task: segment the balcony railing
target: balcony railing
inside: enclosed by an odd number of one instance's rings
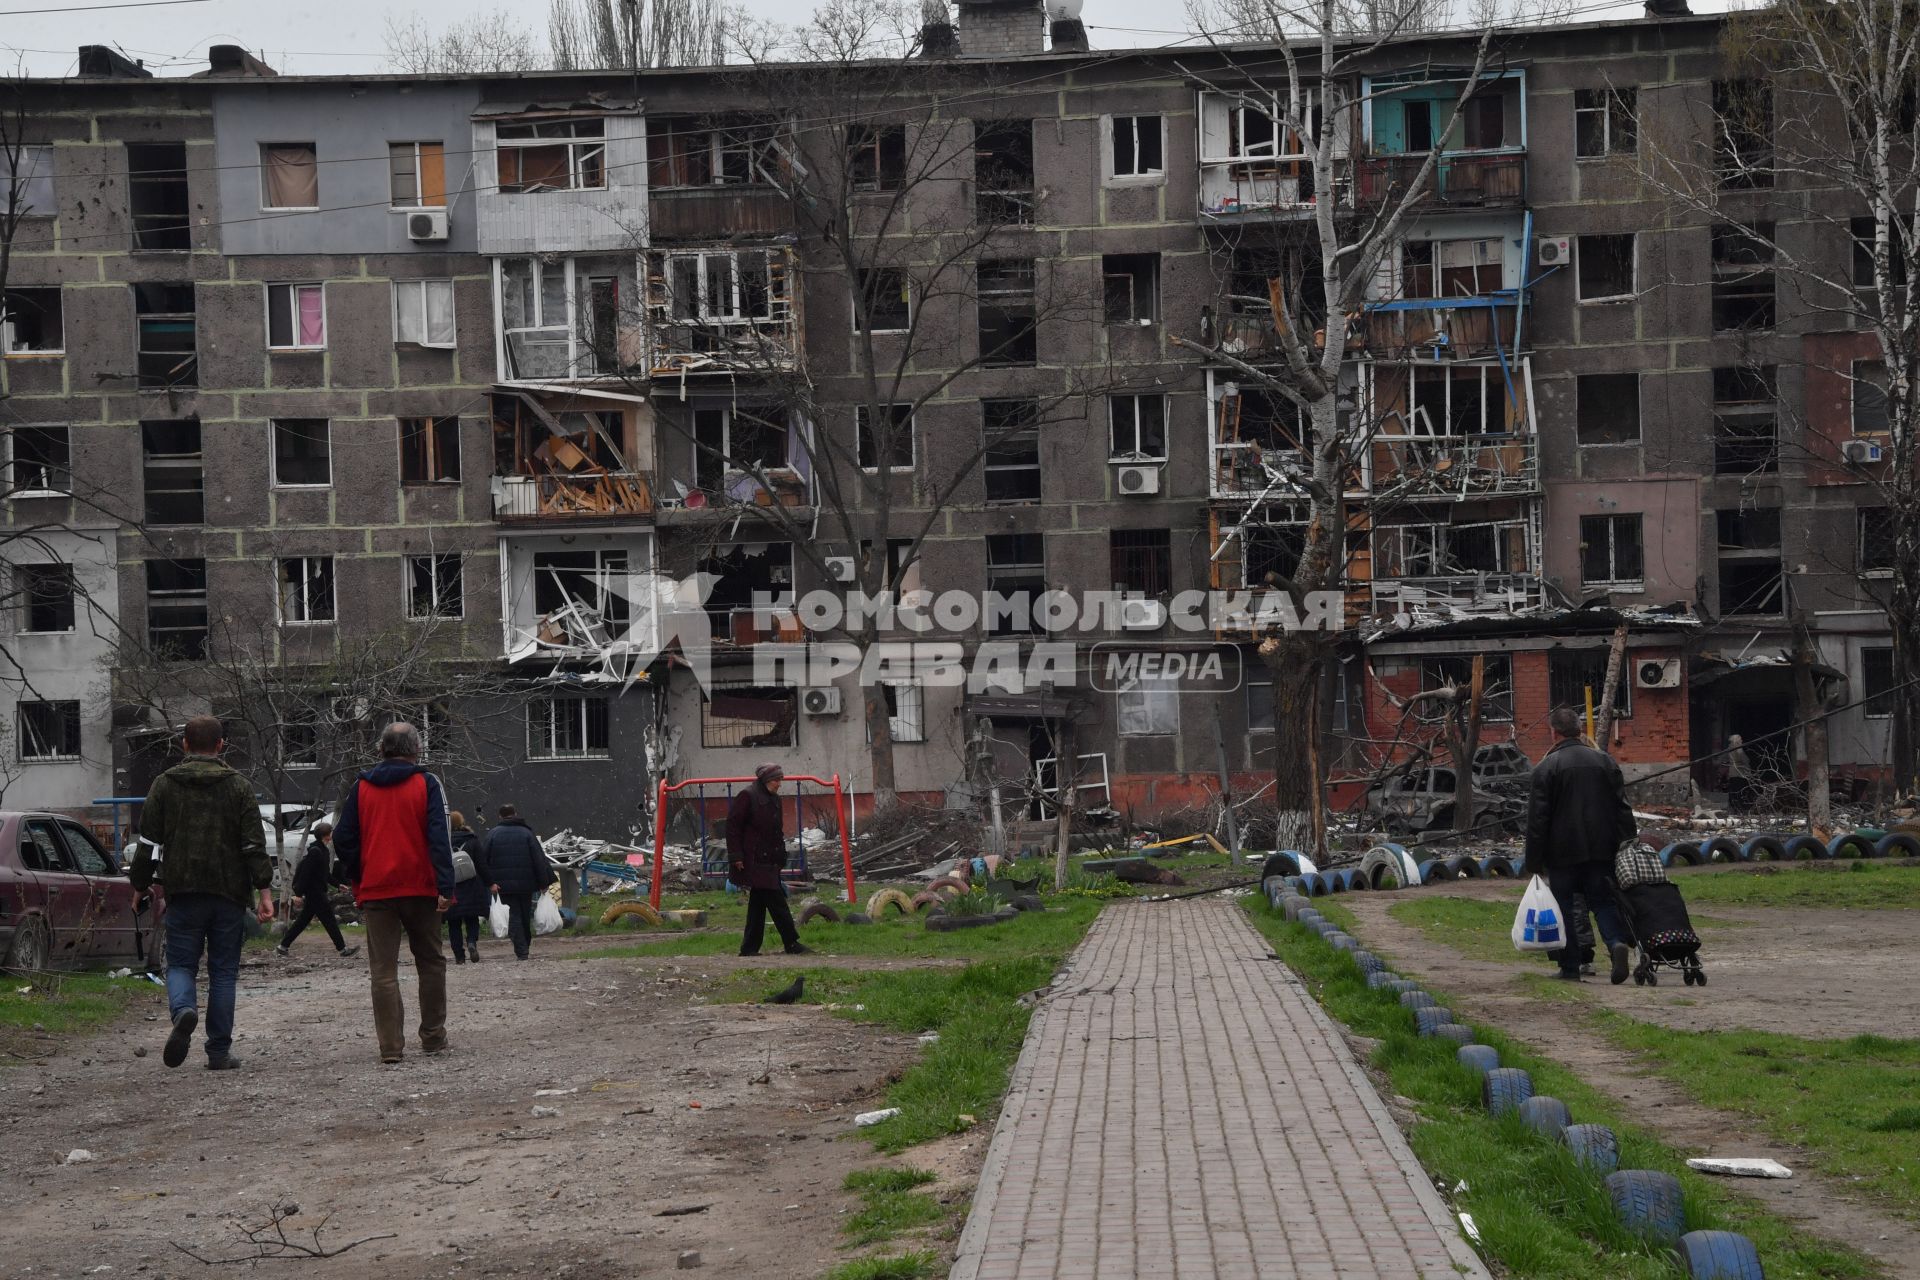
[[[1501,207],[1522,205],[1526,198],[1526,154],[1520,151],[1442,153],[1417,204],[1450,207]],[[1425,154],[1367,156],[1357,160],[1355,176],[1356,201],[1364,207],[1399,199],[1416,178],[1427,158]]]
[[[1530,573],[1486,573],[1407,578],[1377,578],[1372,581],[1371,592],[1376,612],[1385,612],[1426,608],[1520,609],[1540,605],[1543,601],[1542,587],[1537,575]]]
[[[1503,350],[1512,356],[1517,316],[1518,290],[1505,290],[1487,295],[1442,299],[1408,299],[1367,304],[1363,348],[1371,355],[1384,358],[1448,358],[1458,360],[1492,360]]]
[[[650,515],[655,511],[650,481],[645,473],[626,471],[574,475],[502,476],[493,478],[494,518],[505,521],[585,520]]]
[[[1462,499],[1505,494],[1527,494],[1539,491],[1537,441],[1529,434],[1483,434],[1461,436],[1380,435],[1372,441],[1372,491],[1374,496],[1413,501],[1428,499]]]
[[[649,234],[652,241],[687,240],[719,242],[731,239],[765,238],[792,230],[794,219],[786,197],[777,188],[762,186],[705,186],[651,190],[648,204]]]

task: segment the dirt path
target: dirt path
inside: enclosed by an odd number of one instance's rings
[[[1588,1006],[1605,1006],[1666,1026],[1712,1029],[1779,1026],[1782,1009],[1792,1010],[1792,1033],[1817,1038],[1916,1026],[1914,983],[1897,991],[1875,981],[1842,946],[1842,936],[1859,928],[1859,912],[1796,912],[1793,938],[1761,925],[1715,931],[1702,959],[1711,973],[1710,987],[1700,992],[1678,985],[1646,989],[1591,980],[1580,985],[1580,1001],[1541,999],[1524,979],[1534,968],[1471,958],[1388,914],[1406,895],[1357,893],[1338,900],[1358,917],[1358,936],[1403,974],[1442,989],[1470,1018],[1492,1024],[1566,1066],[1617,1102],[1630,1119],[1688,1154],[1771,1157],[1796,1170],[1792,1180],[1742,1180],[1728,1187],[1751,1195],[1780,1216],[1880,1259],[1895,1276],[1920,1276],[1920,1231],[1847,1194],[1842,1183],[1808,1170],[1806,1151],[1754,1133],[1739,1117],[1697,1104],[1676,1086],[1649,1073],[1635,1055],[1615,1047],[1584,1017]],[[1461,882],[1420,891],[1483,898],[1513,895],[1512,884]],[[1912,971],[1920,944],[1904,929],[1906,957],[1887,956],[1885,972]],[[1704,913],[1726,921],[1779,915],[1760,910],[1717,906]]]
[[[158,1061],[164,1023],[136,1017],[0,1076],[0,1221],[5,1222],[7,1276],[209,1275],[174,1244],[222,1259],[247,1252],[232,1224],[263,1221],[272,1205],[299,1205],[290,1227],[310,1228],[331,1213],[325,1244],[384,1234],[329,1264],[335,1277],[551,1275],[587,1280],[674,1275],[681,1252],[699,1250],[705,1274],[816,1276],[844,1257],[838,1232],[853,1198],[839,1188],[848,1170],[878,1163],[865,1144],[846,1140],[852,1121],[920,1051],[914,1038],[840,1020],[820,1008],[706,1004],[699,991],[738,959],[571,959],[567,945],[536,945],[535,959],[450,969],[450,1054],[382,1068],[373,1044],[363,961],[250,958],[242,976],[235,1050],[246,1062],[240,1073],[207,1073],[198,1044],[185,1067],[169,1072]],[[945,1176],[935,1191],[969,1192],[986,1139],[910,1157]],[[95,1163],[60,1164],[74,1147],[96,1152]],[[411,968],[402,964],[403,995],[414,1010]],[[753,963],[779,969],[795,962],[772,956]],[[663,1218],[662,1211],[699,1205],[702,1211]]]

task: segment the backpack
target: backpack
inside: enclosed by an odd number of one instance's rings
[[[477,875],[477,869],[469,852],[464,849],[455,849],[452,854],[456,883],[463,883],[474,879]]]

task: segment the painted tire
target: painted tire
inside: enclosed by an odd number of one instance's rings
[[[1528,1099],[1519,1106],[1518,1113],[1522,1121],[1531,1129],[1549,1138],[1558,1140],[1571,1123],[1571,1114],[1565,1103],[1558,1099],[1548,1096],[1536,1096]]]
[[[1377,990],[1387,987],[1397,980],[1392,974],[1383,970],[1377,970],[1366,974],[1366,984],[1368,988]]]
[[[1399,992],[1399,1002],[1403,1008],[1410,1010],[1417,1010],[1438,1007],[1437,1002],[1431,994],[1423,990],[1415,989]]]
[[[926,891],[938,893],[951,888],[955,894],[967,892],[971,887],[968,883],[958,878],[949,876],[941,876],[928,883]]]
[[[1433,1032],[1434,1038],[1450,1041],[1463,1046],[1474,1042],[1474,1033],[1472,1028],[1456,1023],[1446,1023],[1435,1028]]]
[[[1396,995],[1419,990],[1417,983],[1408,979],[1396,977],[1386,984],[1388,990]]]
[[[1355,964],[1363,974],[1371,974],[1384,970],[1384,963],[1372,953],[1362,948],[1355,948],[1350,954]]]
[[[1317,873],[1319,877],[1327,886],[1330,893],[1336,894],[1345,892],[1347,888],[1345,876],[1339,872],[1328,871]]]
[[[1368,851],[1362,860],[1361,870],[1371,889],[1405,888],[1420,883],[1420,869],[1418,863],[1402,846],[1392,843],[1383,843]]]
[[[1459,1048],[1456,1052],[1457,1061],[1478,1076],[1484,1077],[1499,1068],[1499,1056],[1497,1050],[1489,1046],[1481,1044],[1467,1044]]]
[[[1828,856],[1834,858],[1849,857],[1870,858],[1876,856],[1877,851],[1874,842],[1857,833],[1847,833],[1834,837],[1828,846]],[[1849,849],[1853,850],[1852,854],[1847,853]]]
[[[1619,1158],[1617,1138],[1611,1128],[1604,1124],[1570,1124],[1561,1133],[1561,1139],[1579,1164],[1604,1175],[1617,1170]]]
[[[1704,860],[1700,847],[1692,842],[1676,842],[1662,849],[1659,856],[1663,866],[1670,867],[1675,865],[1700,866]]]
[[[1497,1116],[1516,1110],[1534,1094],[1529,1073],[1522,1069],[1498,1067],[1487,1071],[1482,1080],[1482,1098],[1488,1113]]]
[[[932,907],[943,905],[946,900],[941,894],[933,891],[924,891],[914,895],[910,900],[913,912],[918,914]]]
[[[1370,881],[1363,871],[1357,868],[1351,868],[1339,873],[1345,877],[1348,892],[1370,890],[1372,886]]]
[[[852,925],[868,925],[873,923],[872,917],[860,912],[854,912],[847,915],[842,922]]]
[[[599,923],[604,926],[613,924],[624,918],[635,918],[642,924],[656,927],[662,925],[662,917],[647,902],[637,901],[623,901],[612,904],[600,916]]]
[[[1684,1230],[1684,1206],[1681,1185],[1674,1176],[1661,1172],[1648,1170],[1620,1170],[1608,1175],[1605,1182],[1619,1221],[1630,1230],[1670,1242],[1678,1242]]]
[[[1299,875],[1303,873],[1298,854],[1291,851],[1276,851],[1270,854],[1263,860],[1262,877],[1280,876],[1285,877]]]
[[[1742,1234],[1719,1230],[1692,1231],[1682,1236],[1676,1247],[1679,1258],[1687,1276],[1700,1280],[1764,1280],[1764,1273],[1755,1244]]]
[[[1322,897],[1327,896],[1333,892],[1332,887],[1324,875],[1318,872],[1305,876],[1303,890],[1309,897]]]
[[[1920,857],[1920,839],[1907,832],[1893,832],[1885,835],[1876,843],[1876,856],[1885,857]]]
[[[900,890],[888,888],[876,891],[868,899],[866,905],[866,914],[877,920],[882,916],[889,905],[893,906],[903,915],[913,915],[915,910],[911,900]]]
[[[1337,933],[1326,936],[1326,941],[1336,950],[1349,952],[1358,950],[1357,942],[1352,936],[1344,933]]]
[[[803,925],[814,919],[821,919],[831,922],[838,922],[841,918],[838,912],[832,905],[816,900],[804,904],[796,917],[796,924]]]
[[[1309,909],[1305,904],[1309,900],[1295,896],[1283,899],[1280,905],[1284,918],[1291,923],[1299,920],[1303,912]]]
[[[1788,860],[1785,844],[1775,836],[1764,834],[1757,834],[1749,839],[1742,847],[1742,859],[1750,861],[1781,861]]]
[[[1512,860],[1505,855],[1494,854],[1483,857],[1479,860],[1482,878],[1514,878],[1517,874],[1517,870]]]
[[[1453,1016],[1450,1010],[1437,1007],[1421,1007],[1414,1010],[1416,1033],[1423,1037],[1432,1037],[1440,1027],[1451,1024]]]
[[[1742,844],[1726,836],[1716,836],[1701,847],[1703,857],[1710,862],[1734,862],[1746,860],[1745,850]]]
[[[1308,892],[1304,876],[1294,875],[1286,878],[1285,883],[1291,891],[1305,896]]]
[[[1323,914],[1309,905],[1300,909],[1297,913],[1296,918],[1297,922],[1305,926],[1309,926],[1325,919]]]
[[[1455,879],[1481,879],[1484,873],[1477,859],[1465,856],[1456,856],[1445,859],[1445,865]]]
[[[1826,844],[1809,835],[1797,835],[1790,838],[1785,845],[1785,853],[1788,860],[1799,860],[1806,859],[1817,860],[1830,858],[1832,855]]]
[[[1418,867],[1421,885],[1452,880],[1455,873],[1442,860],[1428,859],[1419,863]]]

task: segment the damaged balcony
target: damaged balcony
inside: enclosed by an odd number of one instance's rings
[[[671,451],[664,465],[661,517],[663,523],[692,524],[719,519],[736,520],[740,507],[785,507],[796,517],[813,505],[813,474],[807,425],[785,406],[734,402],[734,398],[711,395],[661,407],[660,432]]]
[[[1447,208],[1518,207],[1526,202],[1527,120],[1523,69],[1483,73],[1477,86],[1463,98],[1470,68],[1452,72],[1437,70],[1363,79],[1365,153],[1356,159],[1354,171],[1355,203],[1364,208],[1399,199],[1410,187],[1430,155],[1436,160],[1417,205]]]
[[[1199,201],[1202,220],[1228,223],[1258,218],[1286,219],[1306,217],[1317,204],[1313,169],[1301,133],[1288,122],[1294,116],[1310,138],[1319,125],[1317,99],[1294,112],[1278,92],[1252,87],[1241,93],[1208,91],[1199,95],[1200,126]],[[1345,112],[1335,118],[1335,155],[1346,155]]]
[[[645,378],[645,325],[639,303],[637,271],[633,255],[559,259],[540,257],[496,259],[494,266],[497,327],[497,358],[502,382],[522,384],[637,384]]]
[[[1377,364],[1370,366],[1376,421],[1369,449],[1371,496],[1374,501],[1466,500],[1503,495],[1529,495],[1539,492],[1538,452],[1532,411],[1530,364],[1523,358],[1518,368],[1499,363]]]
[[[791,291],[791,253],[786,248],[710,249],[648,253],[647,305],[650,328],[650,374],[656,380],[702,374],[776,374],[794,368],[796,337]]]
[[[650,418],[644,406],[633,404],[602,408],[549,408],[537,395],[506,391],[493,396],[495,475],[492,483],[495,519],[503,523],[570,522],[650,517],[654,510],[651,477],[651,441],[637,420]],[[563,403],[578,405],[580,397],[568,397]]]
[[[551,661],[574,677],[626,682],[636,678],[658,648],[658,614],[652,594],[653,541],[650,532],[559,533],[555,532],[515,534],[502,540],[504,653],[510,663]]]
[[[1210,371],[1210,497],[1242,501],[1297,497],[1306,491],[1302,482],[1311,471],[1314,430],[1308,408],[1275,389],[1232,380],[1219,371]],[[1351,496],[1363,493],[1363,477],[1359,465],[1350,467],[1344,486]],[[1351,418],[1350,396],[1343,389],[1338,410],[1344,418]]]
[[[648,223],[651,243],[722,238],[746,240],[765,239],[790,233],[795,222],[783,188],[784,165],[770,125],[750,118],[652,117],[648,120]]]
[[[1543,598],[1538,562],[1537,506],[1529,502],[1526,517],[1458,523],[1398,519],[1373,526],[1371,538],[1371,593],[1375,612],[1431,611],[1514,611],[1541,607]]]

